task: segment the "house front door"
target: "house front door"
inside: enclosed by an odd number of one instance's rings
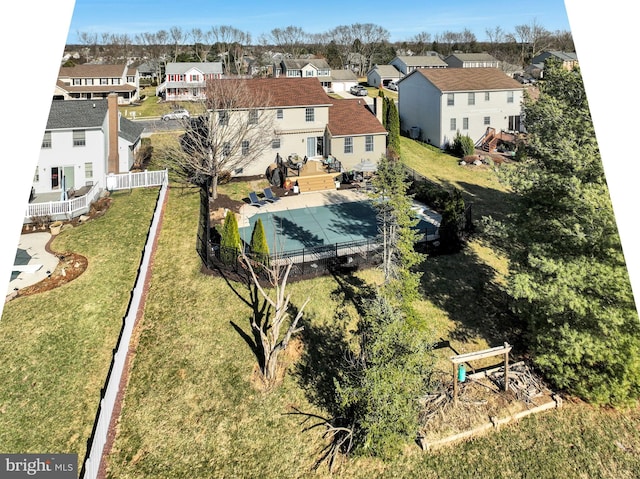
[[[59,167],[52,167],[51,170],[51,189],[53,190],[58,189],[60,188],[61,180],[61,172]]]

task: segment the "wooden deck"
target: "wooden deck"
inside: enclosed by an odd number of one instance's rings
[[[299,176],[295,174],[288,176],[292,181],[297,182],[299,188],[299,192],[302,193],[317,191],[336,190],[335,180],[342,174],[337,172],[327,173],[321,162],[310,160],[299,170]]]

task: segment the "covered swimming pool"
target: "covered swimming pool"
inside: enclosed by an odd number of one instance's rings
[[[376,211],[369,200],[327,204],[322,206],[289,208],[278,211],[271,211],[258,212],[249,218],[249,226],[240,229],[240,235],[244,242],[249,244],[253,230],[258,219],[262,221],[270,252],[286,252],[360,241],[374,241],[378,233]],[[439,215],[429,211],[423,204],[412,208],[419,217],[418,229],[427,233],[422,239],[436,240],[439,221]]]

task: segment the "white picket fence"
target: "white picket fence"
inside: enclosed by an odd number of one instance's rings
[[[130,297],[130,301],[126,316],[124,317],[121,333],[113,355],[110,369],[103,390],[95,420],[93,432],[88,447],[88,452],[85,458],[80,477],[84,479],[97,479],[103,454],[107,439],[117,397],[119,393],[121,381],[126,365],[128,352],[133,331],[139,311],[143,306],[143,293],[153,251],[153,247],[158,231],[168,186],[168,182],[165,174],[159,194],[153,218],[151,222],[136,281]]]
[[[104,189],[100,186],[100,182],[96,182],[88,192],[83,196],[64,201],[55,201],[40,203],[30,203],[25,214],[24,223],[32,223],[35,218],[48,218],[53,221],[58,220],[69,220],[89,212],[91,204],[97,199]],[[168,179],[168,169],[132,173],[114,174],[106,176],[106,189],[110,191],[123,190],[142,187],[162,186]]]

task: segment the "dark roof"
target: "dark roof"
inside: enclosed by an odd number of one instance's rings
[[[47,131],[48,130],[79,128],[99,128],[103,125],[107,111],[107,99],[102,100],[54,100],[52,103],[46,127]]]
[[[457,68],[455,69],[419,69],[401,80],[401,82],[415,74],[423,76],[437,88],[443,92],[466,91],[509,90],[521,89],[524,87],[518,82],[500,70],[495,68]]]
[[[121,116],[120,119],[120,131],[119,136],[123,138],[131,143],[135,143],[140,137],[145,127],[139,123],[129,120]]]
[[[119,85],[72,85],[64,83],[62,80],[58,80],[56,84],[58,88],[69,93],[100,93],[114,91],[120,93],[132,92],[136,91],[136,86],[127,83]]]
[[[480,61],[499,62],[496,58],[488,53],[455,53],[446,57],[444,61],[448,63],[447,60],[451,58],[456,58],[462,61]]]
[[[52,103],[46,127],[46,130],[75,129],[100,129],[105,124],[108,108],[108,100],[54,100]],[[144,126],[120,116],[120,129],[119,136],[133,144],[140,136],[144,130]]]
[[[333,100],[333,104],[329,110],[329,120],[328,129],[333,136],[341,136],[383,134],[387,133],[385,128],[371,111],[369,110],[365,101],[358,99],[341,99],[339,100]]]
[[[301,69],[309,64],[319,69],[330,69],[328,62],[324,59],[319,58],[317,59],[285,59],[281,61],[286,67],[288,69]]]

